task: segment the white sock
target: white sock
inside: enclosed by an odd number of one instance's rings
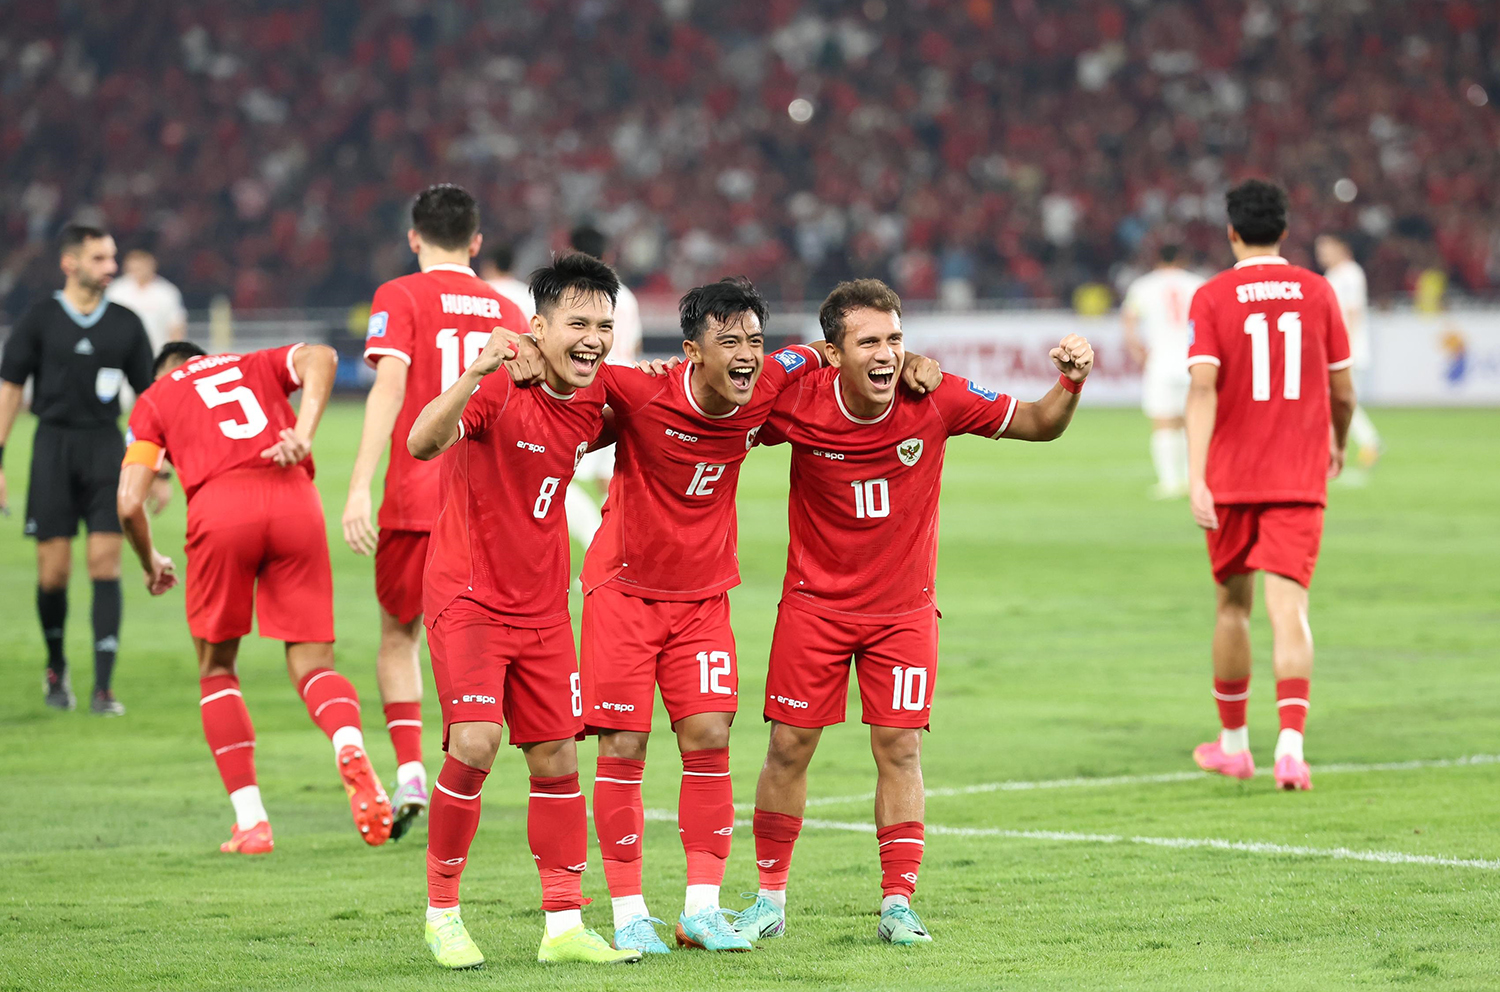
[[[1235,729],[1222,729],[1220,736],[1221,749],[1226,754],[1236,754],[1248,750],[1248,724]]]
[[[458,906],[442,908],[435,907],[429,904],[426,910],[426,918],[428,922],[436,923],[440,921],[444,914],[460,912]]]
[[[352,745],[363,749],[363,739],[362,732],[359,727],[350,725],[338,728],[331,736],[332,744],[336,757],[345,746]]]
[[[397,783],[403,785],[412,780],[417,780],[425,791],[427,784],[427,779],[424,765],[419,761],[400,764],[397,769]]]
[[[707,909],[719,909],[720,886],[705,884],[691,884],[686,886],[684,905],[684,915],[691,917]]]
[[[1274,758],[1278,761],[1285,755],[1290,755],[1300,761],[1305,760],[1303,752],[1304,738],[1303,733],[1290,729],[1281,729],[1275,748]]]
[[[880,911],[882,915],[895,905],[905,905],[909,907],[909,901],[908,897],[898,894],[883,897],[880,908]]]
[[[1178,489],[1186,489],[1188,477],[1188,445],[1185,428],[1176,428],[1171,430],[1173,448],[1174,487]]]
[[[761,887],[758,891],[758,895],[768,900],[784,913],[786,908],[786,903],[787,899],[786,890],[772,890]]]
[[[1154,429],[1151,434],[1150,445],[1152,459],[1160,488],[1170,489],[1174,486],[1175,466],[1175,447],[1172,435],[1176,432],[1169,429]]]
[[[600,510],[576,481],[568,486],[565,496],[565,508],[569,532],[573,538],[586,548],[590,545],[602,521]]]
[[[571,910],[551,911],[545,913],[546,936],[555,938],[582,924],[580,908]]]
[[[611,898],[614,918],[614,925],[617,930],[621,929],[634,919],[638,917],[644,918],[650,916],[643,895],[638,894]]]
[[[235,811],[237,827],[242,830],[248,829],[263,821],[268,821],[268,816],[262,802],[260,791],[256,784],[238,789],[228,795]]]
[[[1356,446],[1362,448],[1374,448],[1380,445],[1380,437],[1373,423],[1363,408],[1357,405],[1350,424],[1349,436]]]

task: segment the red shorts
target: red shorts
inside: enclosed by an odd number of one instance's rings
[[[428,547],[429,533],[424,531],[380,529],[375,557],[375,580],[377,599],[382,609],[402,624],[409,624],[423,613],[423,579]]]
[[[784,603],[779,608],[767,672],[765,719],[805,728],[819,728],[845,721],[850,660],[854,659],[865,725],[928,729],[938,660],[938,618],[935,611],[888,623],[860,624],[820,616]]]
[[[209,480],[195,493],[188,508],[185,597],[190,633],[214,644],[245,636],[250,632],[253,608],[261,636],[290,642],[331,643],[334,639],[331,567],[322,505],[317,489],[304,473],[257,469],[232,472]]]
[[[583,606],[582,672],[585,721],[590,730],[650,731],[655,690],[659,686],[671,723],[702,712],[736,712],[738,684],[737,659],[727,594],[690,602],[647,600],[620,592],[607,583],[588,593]]]
[[[1309,586],[1318,557],[1324,513],[1323,506],[1306,503],[1272,503],[1268,504],[1228,504],[1215,506],[1219,522],[1218,530],[1205,531],[1214,579],[1222,585],[1230,576],[1263,570],[1290,578],[1305,587]]]
[[[484,722],[508,725],[512,745],[576,738],[582,731],[580,686],[571,621],[543,628],[511,627],[480,611],[457,604],[443,611],[428,629],[428,643],[443,719],[443,746],[446,751],[450,726],[455,723]]]

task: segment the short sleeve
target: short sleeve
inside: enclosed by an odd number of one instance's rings
[[[260,363],[287,396],[296,391],[303,386],[294,366],[295,355],[305,345],[300,342],[283,347],[253,352],[245,356],[241,364]]]
[[[1219,366],[1221,361],[1208,285],[1204,284],[1195,292],[1189,309],[1188,332],[1188,352],[1187,365],[1208,364]]]
[[[1327,332],[1326,349],[1329,370],[1334,371],[1350,368],[1353,364],[1352,352],[1342,308],[1332,288],[1325,283],[1325,307]]]
[[[366,363],[373,368],[382,356],[396,357],[410,366],[415,349],[414,302],[409,291],[396,282],[387,282],[378,288],[373,298],[367,330],[364,355]]]
[[[822,367],[822,355],[817,349],[804,345],[794,345],[782,349],[767,356],[762,377],[778,391]]]
[[[161,449],[166,449],[166,440],[163,419],[151,393],[148,391],[141,394],[131,412],[128,423],[127,443],[144,442],[152,444]]]
[[[677,369],[660,376],[643,371],[631,365],[616,365],[604,364],[599,367],[595,382],[603,389],[608,405],[618,412],[629,414],[643,406],[653,397],[660,393],[670,376],[682,374]]]
[[[930,394],[931,401],[937,406],[949,436],[971,434],[994,438],[1002,436],[1013,418],[1017,405],[1014,397],[983,387],[960,376],[944,373],[941,385]]]
[[[138,316],[130,312],[134,327],[134,340],[127,356],[126,377],[137,394],[143,393],[154,382],[154,357],[149,336]]]
[[[460,437],[473,439],[482,437],[488,427],[494,423],[504,411],[514,387],[509,375],[501,370],[484,378],[469,399],[459,421]]]
[[[39,361],[41,346],[40,321],[34,308],[27,312],[15,326],[5,344],[3,354],[0,358],[0,379],[21,386],[36,371]]]

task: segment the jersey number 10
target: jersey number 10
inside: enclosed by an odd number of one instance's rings
[[[1252,313],[1245,318],[1244,332],[1251,337],[1252,397],[1253,401],[1269,401],[1271,397],[1271,376],[1269,346],[1269,322],[1266,313]],[[1284,337],[1283,399],[1300,400],[1302,352],[1302,324],[1299,312],[1287,311],[1278,316],[1277,329]]]

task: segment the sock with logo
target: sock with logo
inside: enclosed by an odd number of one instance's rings
[[[682,753],[683,773],[680,789],[678,820],[680,836],[686,853],[687,885],[685,912],[689,917],[705,909],[718,908],[720,887],[731,848],[734,819],[734,813],[727,747]]]
[[[427,877],[430,909],[457,908],[459,883],[480,818],[481,805],[480,794],[489,770],[472,767],[448,755],[435,783],[428,814]]]
[[[914,891],[924,850],[924,824],[920,821],[905,821],[878,829],[876,833],[882,872],[882,889],[884,897],[899,896],[909,899]]]
[[[546,777],[531,776],[527,823],[528,841],[540,875],[543,895],[542,908],[547,913],[582,909],[581,876],[586,867],[587,812],[577,773],[569,775]]]
[[[789,870],[794,847],[801,830],[803,819],[785,814],[758,809],[754,811],[752,825],[758,869],[760,894],[770,898],[784,909]]]
[[[597,760],[593,797],[595,829],[601,852],[607,886],[612,897],[618,930],[635,915],[648,916],[642,893],[642,840],[644,817],[641,791],[645,761],[600,755]]]

